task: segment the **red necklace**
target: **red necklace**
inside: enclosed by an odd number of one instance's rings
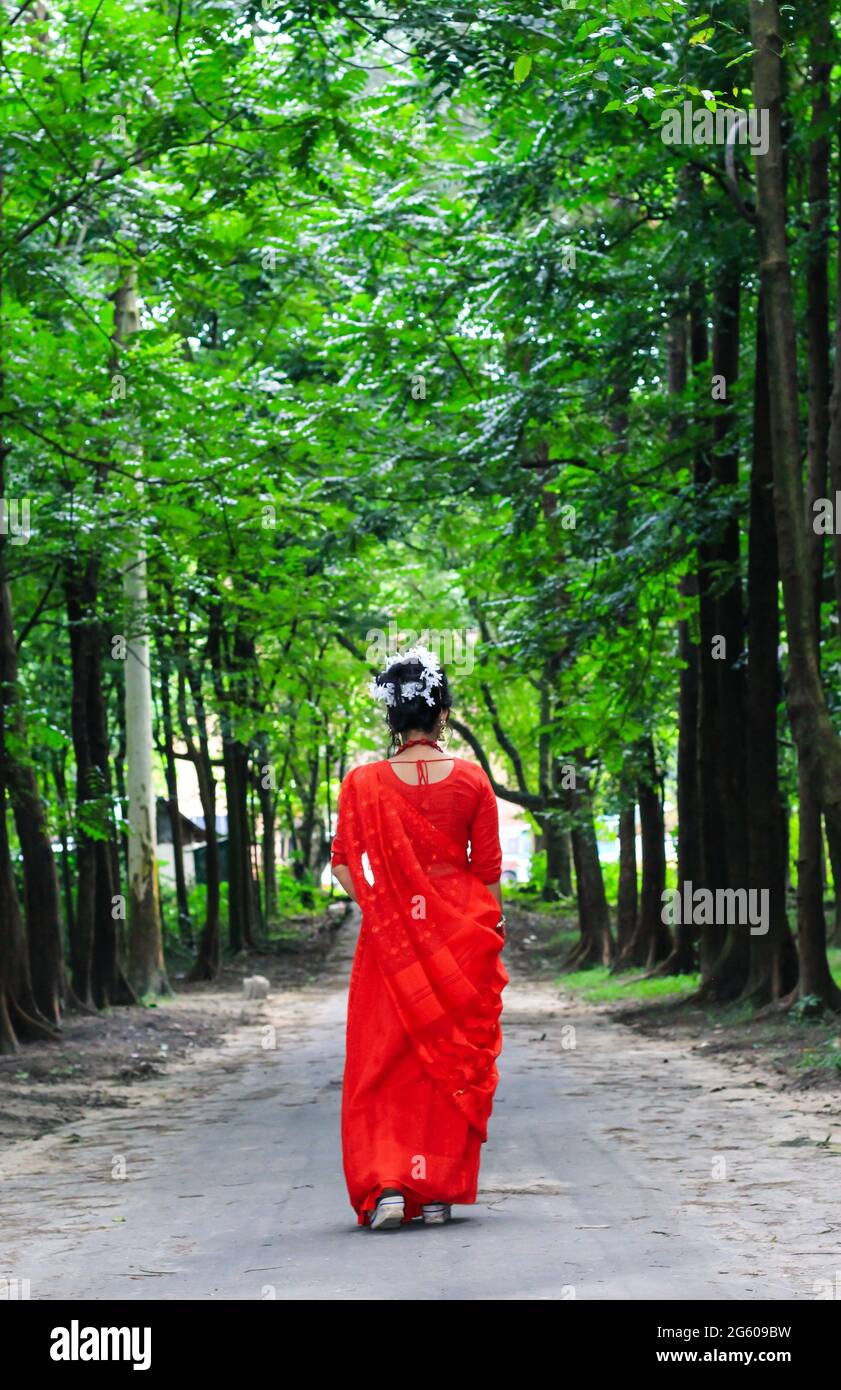
[[[414,746],[426,745],[434,748],[440,752],[444,751],[437,742],[426,738],[419,738],[407,742],[401,745],[397,752],[396,756]]]

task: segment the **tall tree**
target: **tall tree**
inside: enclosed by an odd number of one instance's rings
[[[128,978],[133,989],[140,996],[170,992],[163,952],[156,853],[156,802],[153,773],[153,740],[150,644],[148,626],[145,543],[139,526],[122,573],[127,620],[125,656],[125,719],[129,845],[128,862]],[[118,351],[125,348],[138,329],[139,317],[136,267],[124,268],[114,298],[114,342]],[[138,491],[142,505],[143,483],[138,475]]]

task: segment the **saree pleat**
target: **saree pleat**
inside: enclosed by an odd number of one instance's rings
[[[400,1187],[406,1198],[406,1220],[417,1215],[424,1201],[475,1202],[481,1144],[485,1141],[498,1077],[496,1063],[501,1047],[501,994],[508,977],[499,955],[504,941],[495,928],[501,914],[492,893],[468,868],[464,851],[383,780],[377,765],[355,769],[342,786],[339,812],[348,865],[364,918],[351,976],[342,1111],[343,1160],[350,1200],[364,1223],[383,1187]]]

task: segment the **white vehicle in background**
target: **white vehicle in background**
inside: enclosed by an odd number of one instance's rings
[[[508,884],[524,884],[530,881],[532,859],[534,851],[534,834],[521,809],[509,802],[498,799],[500,841],[502,852],[501,881]]]

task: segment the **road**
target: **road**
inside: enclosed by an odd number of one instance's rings
[[[482,1167],[479,1202],[444,1228],[409,1227],[384,1235],[356,1227],[343,1184],[338,1135],[346,981],[353,940],[351,930],[317,985],[254,1007],[254,1020],[212,1070],[184,1079],[159,1104],[92,1116],[0,1161],[0,1276],[27,1281],[31,1299],[568,1300],[814,1299],[841,1271],[837,1190],[841,1167],[835,1150],[816,1147],[839,1120],[797,1112],[789,1098],[737,1080],[722,1064],[676,1044],[643,1038],[545,984],[514,977],[506,993],[501,1081]]]

